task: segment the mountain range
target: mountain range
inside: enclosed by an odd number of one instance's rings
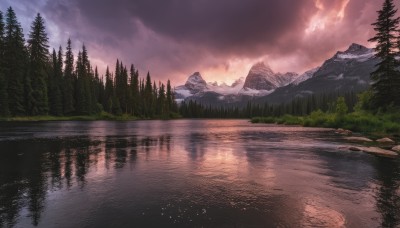
[[[370,83],[370,74],[375,68],[378,61],[374,56],[374,50],[358,44],[351,44],[347,50],[343,52],[339,51],[332,57],[324,62],[321,66],[309,70],[302,74],[298,74],[293,72],[281,73],[276,73],[266,64],[262,62],[257,63],[252,66],[247,76],[237,80],[231,85],[206,82],[198,71],[189,77],[185,84],[175,88],[175,96],[178,102],[193,100],[204,104],[211,105],[242,104],[248,101],[276,103],[288,102],[297,97],[305,97],[313,94],[330,93],[342,93],[350,91],[358,92],[367,89]]]

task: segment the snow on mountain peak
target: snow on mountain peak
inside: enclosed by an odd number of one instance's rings
[[[343,53],[349,53],[356,54],[368,52],[370,51],[370,49],[362,45],[361,45],[354,43],[349,46],[349,48]]]
[[[359,62],[363,62],[368,60],[369,59],[374,56],[374,50],[361,45],[353,43],[346,51],[342,52],[341,51],[337,52],[337,53],[334,58],[338,61],[353,59]]]
[[[206,83],[199,72],[196,72],[190,76],[189,77],[186,83],[187,84],[206,84]]]
[[[271,75],[274,74],[274,73],[269,65],[264,63],[265,62],[259,62],[257,63],[251,67],[250,72],[250,73],[255,74]]]
[[[201,92],[207,89],[207,84],[205,80],[204,80],[199,72],[195,72],[193,75],[189,76],[189,77],[184,86],[180,86],[176,89],[182,92],[180,93],[185,95],[190,94],[195,94],[199,92]]]
[[[319,67],[312,69],[308,71],[307,71],[295,79],[291,84],[296,85],[298,85],[303,82],[313,77],[316,72],[321,68]]]
[[[288,85],[292,82],[298,77],[298,73],[289,72],[284,74],[280,73],[274,73],[270,67],[262,62],[259,62],[251,68],[247,77],[244,85],[244,89],[262,90],[269,91],[275,90],[277,88]]]

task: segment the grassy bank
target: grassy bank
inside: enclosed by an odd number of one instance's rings
[[[378,137],[384,135],[388,136],[389,135],[398,138],[400,135],[400,113],[373,114],[365,112],[356,112],[345,114],[325,113],[321,111],[316,111],[307,116],[302,117],[287,115],[279,117],[256,117],[251,120],[252,123],[273,123],[289,125],[299,125],[309,127],[342,128],[361,133]]]
[[[145,120],[156,119],[160,120],[177,119],[181,117],[177,114],[172,114],[168,116],[157,116],[153,118],[144,118],[128,115],[114,115],[104,112],[96,115],[78,116],[32,116],[10,117],[0,117],[0,121],[14,122],[45,121],[97,121],[101,120],[118,121],[124,121]]]

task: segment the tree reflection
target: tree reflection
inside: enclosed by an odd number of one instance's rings
[[[122,169],[127,162],[135,162],[138,158],[139,154],[143,152],[149,157],[154,148],[169,153],[171,140],[171,135],[162,135],[157,137],[148,137],[140,138],[136,136],[128,137],[108,136],[102,141],[97,141],[88,137],[56,139],[35,139],[24,141],[0,141],[0,146],[2,150],[0,154],[0,227],[12,227],[16,225],[21,212],[27,209],[32,225],[36,226],[40,225],[41,214],[45,209],[45,203],[48,192],[53,192],[63,190],[69,191],[76,186],[84,189],[88,181],[87,175],[92,172],[96,172],[99,165],[104,165],[106,169]]]
[[[400,227],[400,197],[399,193],[400,185],[400,165],[399,161],[395,160],[390,160],[383,158],[378,158],[375,163],[376,168],[377,172],[377,179],[379,184],[377,196],[377,207],[382,216],[382,220],[381,227]]]
[[[190,152],[189,153],[189,158],[190,156],[191,160],[196,161],[200,159],[202,159],[205,154],[206,150],[206,144],[207,140],[206,139],[206,135],[202,134],[195,133],[191,133],[189,137],[185,146],[186,151]]]

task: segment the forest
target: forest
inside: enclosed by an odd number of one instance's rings
[[[129,66],[124,65],[122,61],[116,60],[115,71],[111,72],[108,66],[104,76],[100,76],[97,67],[90,63],[88,51],[84,44],[75,58],[72,49],[72,43],[69,38],[64,52],[61,46],[49,54],[49,39],[47,35],[43,17],[38,13],[31,26],[28,40],[25,41],[23,31],[14,11],[10,6],[4,15],[0,10],[0,116],[6,117],[25,116],[87,116],[105,113],[119,116],[122,115],[135,116],[139,118],[170,118],[178,111],[170,81],[166,83],[152,81],[150,73],[144,78],[139,77],[139,73],[133,64]]]
[[[377,43],[375,50],[375,57],[381,59],[375,71],[371,73],[372,84],[369,90],[360,94],[350,91],[339,91],[322,94],[314,94],[307,97],[299,97],[289,101],[284,101],[280,104],[261,104],[252,100],[247,103],[227,105],[217,107],[198,103],[189,99],[178,105],[175,100],[173,89],[169,80],[165,83],[152,81],[149,71],[144,78],[139,77],[139,72],[133,64],[127,66],[117,59],[113,72],[108,67],[104,75],[100,76],[97,67],[90,63],[88,51],[84,44],[75,58],[72,48],[72,41],[68,39],[65,50],[61,47],[49,53],[49,39],[46,33],[45,22],[42,16],[38,13],[32,24],[26,41],[20,24],[14,11],[10,6],[4,15],[0,10],[0,117],[22,117],[49,116],[59,117],[64,116],[100,116],[100,119],[111,119],[115,116],[125,116],[121,119],[138,119],[203,118],[248,118],[259,117],[306,116],[317,113],[324,114],[333,114],[338,112],[338,107],[343,106],[344,114],[355,113],[367,113],[373,116],[388,112],[398,113],[400,102],[399,88],[400,84],[400,62],[396,58],[400,52],[399,19],[396,15],[397,11],[392,1],[385,1],[376,23],[372,24],[377,34],[369,41]],[[268,118],[263,122],[272,122]],[[339,122],[333,126],[340,126]],[[258,118],[259,123],[264,121]],[[301,124],[301,121],[293,121]]]

